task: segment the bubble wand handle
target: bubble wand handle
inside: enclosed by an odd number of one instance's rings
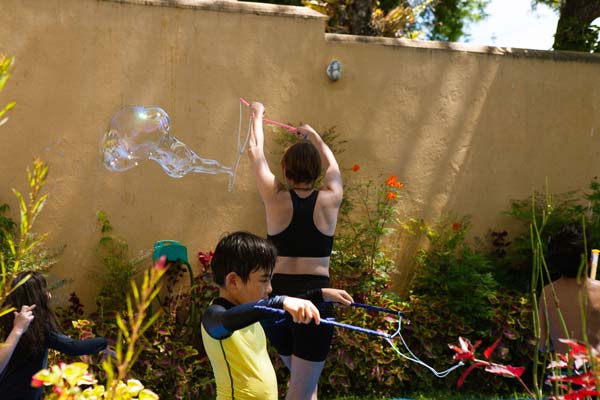
[[[263,121],[268,124],[275,125],[283,128],[287,130],[296,135],[300,135],[299,134],[298,130],[294,127],[280,122],[264,118],[263,117]],[[240,98],[240,101],[243,105],[248,106],[250,105],[249,102],[242,98]]]
[[[359,327],[356,326],[338,322],[328,319],[321,319],[320,323],[325,325],[329,325],[343,328],[372,335],[378,336],[387,339],[393,338],[393,336],[387,333]],[[274,314],[286,315],[286,311],[279,309],[268,307],[256,305],[255,304],[254,308],[270,312]]]
[[[395,311],[388,309],[376,306],[368,305],[369,304],[355,303],[354,303],[349,304],[353,307],[362,308],[373,311],[381,312],[390,314],[395,315],[403,315],[403,313],[399,311]]]
[[[592,249],[592,265],[591,267],[590,278],[594,280],[596,279],[597,271],[598,260],[600,252],[600,250],[596,249]]]

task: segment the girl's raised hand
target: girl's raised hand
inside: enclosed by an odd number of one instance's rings
[[[334,302],[338,303],[345,306],[348,306],[354,302],[352,296],[344,290],[329,288],[322,288],[322,294],[325,301]]]
[[[304,124],[297,128],[298,136],[302,137],[304,139],[308,139],[310,135],[314,135],[319,136],[315,129],[311,127],[311,126],[307,124]]]
[[[110,358],[115,359],[117,358],[117,355],[115,351],[108,346],[102,351],[102,356],[101,358],[103,361]]]
[[[262,118],[265,112],[265,109],[263,104],[259,102],[252,102],[250,105],[250,111],[253,117],[258,116]]]
[[[21,334],[25,332],[28,328],[31,322],[34,318],[33,309],[37,306],[34,304],[30,306],[24,305],[22,306],[20,312],[14,311],[14,318],[13,327],[18,330]]]

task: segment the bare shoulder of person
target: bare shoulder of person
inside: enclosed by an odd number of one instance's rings
[[[269,203],[269,205],[281,208],[290,203],[291,205],[291,198],[289,192],[285,188],[281,189],[278,187],[276,187],[271,194],[268,199],[264,200]]]
[[[332,207],[337,208],[340,206],[342,198],[341,194],[331,189],[324,188],[319,191],[319,195],[317,201],[320,205],[328,208]]]

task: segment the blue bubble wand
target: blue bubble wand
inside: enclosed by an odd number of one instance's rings
[[[426,368],[435,376],[442,379],[456,369],[464,365],[462,361],[451,367],[443,371],[438,371],[433,368],[417,357],[409,348],[401,333],[403,313],[400,311],[395,311],[388,309],[371,305],[359,303],[351,303],[350,306],[357,308],[361,308],[372,311],[385,313],[397,316],[397,329],[392,334],[376,330],[360,327],[354,325],[338,322],[332,318],[322,319],[320,323],[326,325],[342,328],[375,336],[385,339],[399,356],[409,361],[414,362]],[[256,305],[255,308],[266,311],[271,313],[286,316],[282,321],[291,317],[285,310]],[[403,347],[407,350],[404,354],[393,342],[394,338],[399,338]]]

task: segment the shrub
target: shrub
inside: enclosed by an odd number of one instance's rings
[[[394,230],[389,226],[396,214],[396,208],[403,186],[394,175],[386,179],[381,178],[377,181],[357,182],[351,181],[346,184],[344,200],[339,218],[335,244],[330,263],[332,287],[347,289],[357,303],[365,303],[399,311],[404,305],[391,290],[390,272],[394,270],[394,262],[382,249],[382,239]],[[344,329],[336,329],[331,350],[319,384],[320,392],[325,396],[375,393],[390,396],[396,395],[407,379],[406,366],[386,341],[380,338]],[[338,309],[338,318],[340,322],[370,329],[378,329],[392,333],[397,329],[397,320],[386,314],[367,312],[361,308]],[[351,170],[356,174],[361,168],[356,164]]]
[[[109,316],[119,311],[123,311],[126,303],[126,299],[131,289],[130,282],[139,271],[139,267],[146,257],[131,258],[129,254],[127,241],[123,239],[113,233],[113,228],[105,212],[97,211],[97,218],[100,225],[101,237],[96,248],[96,255],[101,264],[93,270],[91,274],[100,284],[100,291],[96,298],[99,313],[107,313]]]
[[[160,317],[160,311],[155,313],[150,312],[151,305],[160,290],[160,281],[166,270],[166,260],[162,257],[153,267],[144,272],[142,283],[138,285],[132,282],[132,296],[126,299],[126,314],[117,314],[115,320],[118,330],[115,346],[114,359],[108,358],[102,361],[105,385],[99,383],[88,371],[88,364],[76,362],[70,364],[60,363],[38,372],[32,377],[32,386],[37,387],[45,386],[52,389],[45,398],[52,399],[65,399],[69,398],[88,399],[123,400],[139,398],[141,400],[155,400],[159,397],[150,390],[144,388],[140,381],[133,379],[128,379],[128,375],[139,356],[141,351],[139,344],[147,330]],[[86,327],[90,325],[78,323],[79,327]]]
[[[154,307],[162,310],[140,338],[139,353],[136,363],[132,365],[129,375],[140,380],[162,398],[168,399],[172,398],[190,400],[214,397],[215,389],[211,366],[203,348],[199,327],[202,312],[217,295],[217,289],[211,282],[210,262],[211,252],[198,254],[200,268],[199,273],[193,277],[192,287],[181,290],[178,280],[185,275],[186,269],[176,264],[172,264],[165,274],[166,279],[161,304]],[[81,338],[97,335],[113,338],[118,335],[119,329],[117,322],[110,314],[94,313],[86,320],[82,320],[82,306],[76,294],[72,293],[70,297],[68,306],[57,310],[66,332],[73,336]],[[89,356],[84,358],[92,374],[102,381],[106,378],[99,358]],[[197,315],[191,318],[191,309],[196,310]],[[60,355],[62,359],[76,361]]]
[[[174,278],[167,296],[169,300],[162,318],[158,320],[146,336],[146,346],[140,356],[140,363],[133,371],[144,377],[144,381],[163,398],[171,398],[191,400],[214,397],[215,388],[212,370],[201,340],[200,327],[202,312],[218,294],[218,290],[211,281],[210,260],[212,253],[199,252],[198,257],[200,268],[199,273],[193,277],[193,283],[189,290],[175,293],[178,278]],[[176,277],[181,277],[180,272]]]
[[[450,365],[448,344],[455,342],[458,337],[487,338],[491,341],[497,338],[503,338],[498,350],[501,361],[514,365],[529,365],[533,347],[530,323],[530,303],[524,295],[500,287],[492,273],[494,266],[489,255],[473,248],[465,239],[470,226],[469,219],[446,215],[433,227],[420,220],[410,220],[403,225],[411,233],[424,235],[429,240],[429,247],[418,251],[416,258],[417,267],[409,298],[409,316],[411,324],[406,326],[407,342],[416,354],[422,355],[423,360],[439,369],[446,368]],[[511,393],[519,388],[515,383],[476,372],[465,385],[465,390],[480,393]],[[409,387],[414,391],[445,388],[450,390],[454,387],[452,379],[439,380],[423,368],[415,367],[409,370]]]
[[[29,190],[29,194],[26,199],[19,191],[12,189],[19,202],[20,219],[18,232],[14,229],[16,225],[9,219],[2,216],[2,229],[0,233],[2,248],[0,255],[0,266],[2,273],[0,284],[0,316],[12,311],[13,308],[4,307],[4,301],[13,286],[13,279],[19,272],[30,269],[43,269],[44,252],[40,249],[47,234],[35,234],[32,230],[33,224],[42,210],[48,195],[42,193],[48,173],[48,165],[39,159],[34,159],[32,166],[27,171]],[[9,209],[3,206],[2,213]]]
[[[344,329],[336,329],[331,349],[319,385],[320,392],[323,396],[376,394],[380,396],[394,397],[402,392],[406,392],[406,382],[409,378],[407,371],[407,364],[398,356],[384,339],[366,334]],[[338,318],[340,322],[366,328],[392,333],[397,329],[397,319],[386,314],[382,314],[353,309],[346,309],[338,311]],[[390,296],[372,293],[369,297],[369,303],[378,306],[400,311],[399,303]]]
[[[589,234],[591,244],[600,242],[600,184],[596,177],[589,183],[589,191],[585,192],[579,191],[573,191],[551,195],[548,188],[543,192],[534,192],[531,197],[525,199],[512,201],[508,214],[522,224],[520,229],[515,236],[506,258],[507,264],[512,265],[512,270],[519,276],[530,277],[532,272],[532,262],[534,255],[531,240],[531,227],[536,223],[539,229],[539,239],[540,251],[546,254],[548,238],[557,232],[562,226],[575,223],[580,225],[585,220],[586,229]],[[557,279],[560,273],[550,267],[549,273],[552,280]],[[522,280],[518,287],[529,291],[529,280]],[[546,276],[538,285],[547,284],[549,280]]]

